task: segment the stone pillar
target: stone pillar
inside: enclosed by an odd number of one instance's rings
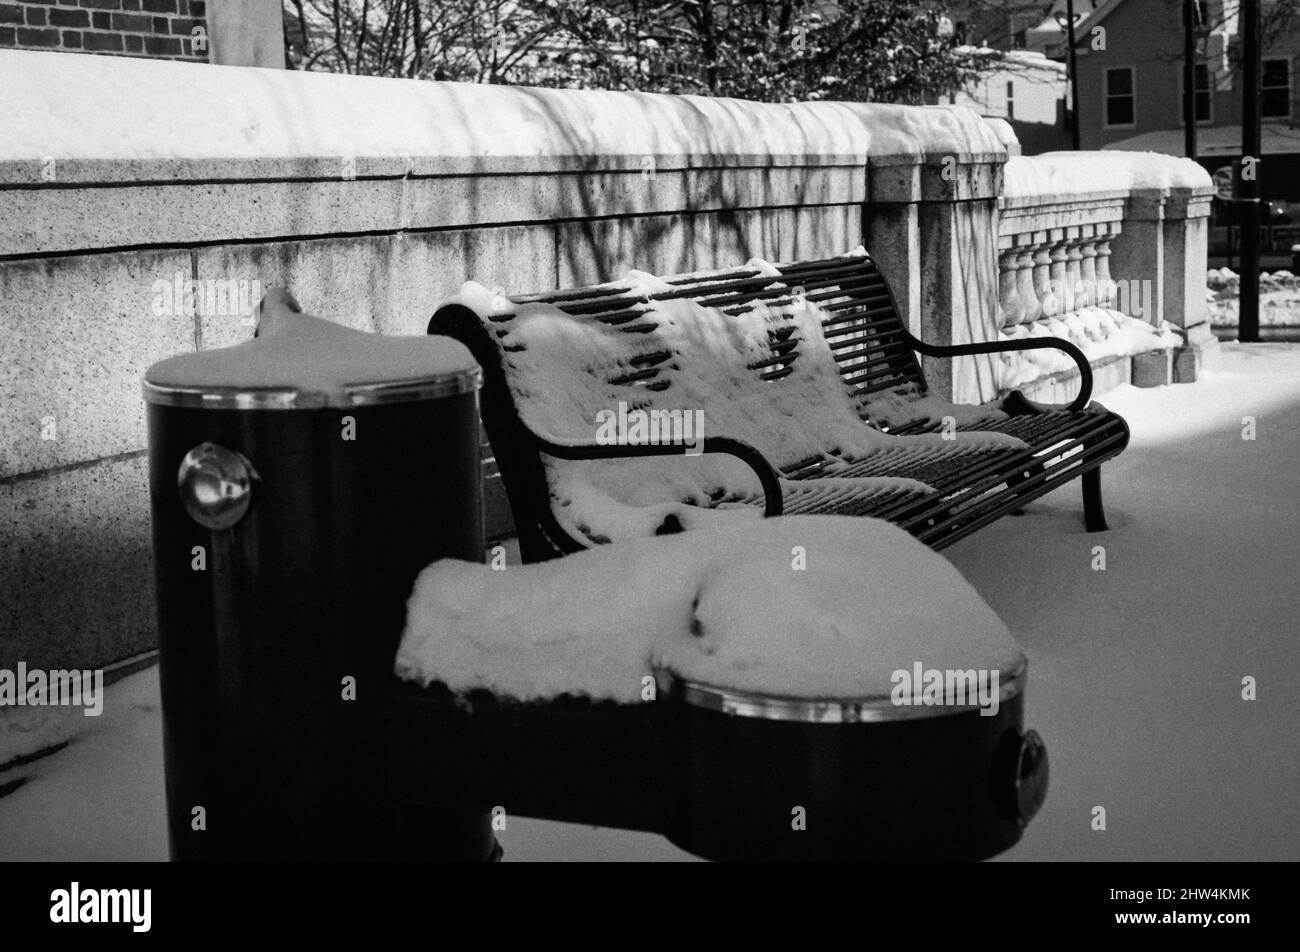
[[[1005,153],[955,155],[931,154],[922,168],[920,213],[922,338],[935,343],[957,344],[995,340],[998,336],[998,200],[1001,190]],[[980,403],[997,398],[992,356],[925,360],[924,369],[932,391],[959,403]]]
[[[1166,200],[1163,227],[1164,304],[1165,319],[1180,329],[1185,344],[1175,350],[1173,358],[1173,378],[1175,382],[1193,382],[1207,363],[1212,365],[1217,353],[1218,342],[1210,329],[1206,301],[1207,236],[1211,189],[1174,188]]]
[[[920,242],[918,205],[921,195],[921,171],[923,158],[918,155],[869,157],[867,169],[867,200],[863,215],[863,241],[889,284],[909,330],[914,336],[922,336]]]
[[[1164,218],[1167,189],[1142,189],[1132,191],[1126,205],[1122,232],[1112,241],[1109,268],[1109,275],[1118,285],[1115,306],[1120,310],[1157,326],[1166,313],[1164,298]]]
[[[864,239],[892,287],[912,334],[938,345],[993,340],[999,332],[999,281],[997,227],[997,204],[1005,153],[982,154],[933,153],[928,155],[874,156],[868,160],[868,198],[864,210]],[[997,397],[989,357],[949,359],[923,358],[923,368],[932,393],[968,404]]]

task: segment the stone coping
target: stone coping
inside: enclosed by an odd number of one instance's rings
[[[971,110],[954,106],[910,106],[835,102],[763,103],[733,99],[593,90],[568,90],[397,79],[26,51],[0,50],[0,84],[6,103],[0,114],[0,165],[12,185],[48,184],[51,159],[56,182],[66,162],[68,181],[94,182],[229,178],[296,178],[329,173],[334,160],[352,159],[357,175],[404,175],[411,164],[416,175],[495,174],[639,167],[646,156],[662,168],[766,164],[810,166],[828,159],[865,165],[869,156],[968,154],[1007,155],[995,129]]]
[[[0,160],[0,187],[56,187],[72,185],[136,185],[231,182],[269,182],[356,179],[446,178],[501,175],[542,175],[617,172],[645,173],[699,169],[737,169],[862,167],[862,157],[856,154],[802,153],[778,154],[694,154],[506,156],[414,156],[335,155],[253,158],[116,159],[60,159],[56,157]]]

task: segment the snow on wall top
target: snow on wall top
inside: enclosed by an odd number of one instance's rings
[[[1210,190],[1212,186],[1209,175],[1198,163],[1185,158],[1156,153],[1098,152],[1050,152],[1035,156],[1019,156],[1009,159],[1004,167],[1003,198],[1021,198],[1072,195],[1100,192],[1118,192],[1142,189],[1190,188]]]
[[[0,50],[0,161],[65,160],[182,160],[371,157],[539,158],[562,156],[839,156],[856,160],[868,155],[935,152],[1003,152],[997,137],[974,112],[959,108],[830,103],[766,104],[729,99],[585,90],[562,90],[378,78],[240,67],[198,65],[155,60]]]
[[[408,604],[407,625],[395,664],[399,676],[426,684],[439,681],[460,692],[483,687],[505,697],[530,700],[567,694],[635,703],[641,699],[642,679],[660,666],[694,681],[736,689],[817,698],[889,697],[895,671],[922,666],[1007,672],[1020,664],[1021,651],[1000,619],[948,561],[893,525],[876,519],[829,516],[788,516],[636,541],[502,571],[453,559],[435,563],[420,574]],[[806,570],[791,570],[795,546],[806,554]]]

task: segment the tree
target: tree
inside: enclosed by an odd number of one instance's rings
[[[960,88],[997,65],[996,58],[961,45],[939,31],[939,14],[929,0],[440,0],[286,0],[291,59],[296,67],[383,75],[730,96],[767,101],[831,99],[915,103],[932,101]]]
[[[417,79],[453,79],[478,82],[504,82],[514,74],[521,62],[552,29],[549,23],[530,16],[526,6],[507,0],[285,0],[285,29],[290,68]]]

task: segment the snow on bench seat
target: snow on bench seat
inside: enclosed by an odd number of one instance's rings
[[[760,301],[745,310],[723,312],[681,295],[679,289],[643,272],[632,271],[618,281],[582,290],[562,307],[553,301],[512,301],[471,281],[451,303],[467,306],[490,325],[519,415],[533,433],[563,446],[595,443],[600,426],[595,414],[625,406],[640,410],[701,412],[705,434],[742,440],[756,447],[779,471],[796,481],[782,481],[788,513],[812,510],[817,500],[857,493],[851,512],[877,497],[921,499],[940,491],[923,480],[878,467],[871,473],[854,471],[872,459],[912,460],[922,476],[924,463],[969,461],[980,453],[1024,449],[1026,444],[1011,434],[970,430],[949,434],[892,435],[862,421],[863,404],[846,387],[822,324],[831,318],[819,304],[800,298],[774,306]],[[686,529],[756,518],[763,494],[753,470],[732,456],[685,456],[652,459],[572,461],[545,458],[546,475],[557,518],[568,533],[595,542],[619,541],[654,534],[670,520]],[[1007,414],[993,408],[972,408],[958,423],[1004,420]],[[779,272],[757,258],[749,264],[780,285]],[[777,380],[762,371],[781,360],[787,371]]]

